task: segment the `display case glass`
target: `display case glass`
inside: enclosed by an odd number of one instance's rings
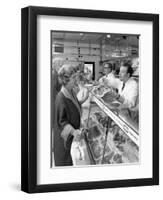
[[[125,109],[127,110],[119,111],[116,108],[117,105],[120,105],[115,100],[114,103],[107,103],[102,96],[98,96],[95,90],[90,92],[91,102],[88,109],[83,109],[83,113],[82,122],[83,126],[86,130],[85,138],[87,145],[89,153],[91,159],[93,164],[117,164],[124,163],[129,164],[133,163],[134,164],[138,164],[140,160],[139,155],[139,143],[138,120],[138,113],[134,112],[131,114],[131,110]]]

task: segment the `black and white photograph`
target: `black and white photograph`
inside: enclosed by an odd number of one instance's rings
[[[139,42],[141,35],[135,34],[117,33],[83,32],[51,30],[50,34],[51,64],[51,135],[50,159],[49,162],[51,169],[58,167],[86,167],[104,166],[131,165],[140,164],[140,146],[141,132],[139,129],[139,76],[142,76],[139,72],[141,65],[139,55]]]
[[[135,13],[59,8],[35,7],[31,6],[22,9],[22,116],[22,190],[32,193],[39,192],[61,191],[123,187],[154,185],[159,183],[159,112],[159,72],[158,68],[159,16],[153,14]]]

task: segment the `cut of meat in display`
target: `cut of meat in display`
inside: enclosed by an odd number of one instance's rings
[[[108,116],[106,116],[103,112],[99,111],[100,112],[94,111],[96,112],[91,112],[89,124],[90,125],[87,134],[88,139],[90,148],[95,161],[96,161],[96,164],[112,164],[129,163],[133,163],[138,162],[139,149],[138,148],[130,139],[113,121],[110,123],[106,139],[106,129],[108,121]],[[104,159],[102,160],[104,148],[105,145]]]

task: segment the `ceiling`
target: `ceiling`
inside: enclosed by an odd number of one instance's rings
[[[93,42],[98,41],[101,37],[103,35],[99,34],[85,33],[78,33],[62,32],[52,32],[52,38],[58,40],[72,41],[76,40],[77,41],[89,41]]]
[[[138,47],[138,43],[139,37],[138,35],[120,34],[114,34],[110,33],[109,36],[111,37],[107,37],[108,34],[106,33],[88,33],[70,32],[63,32],[53,31],[52,34],[52,42],[53,40],[58,41],[74,41],[86,43],[96,43],[100,44],[104,43],[106,44],[115,45],[119,44],[120,45],[124,45],[127,43],[131,46],[133,46]]]

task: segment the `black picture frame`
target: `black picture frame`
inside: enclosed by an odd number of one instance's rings
[[[157,14],[134,13],[122,12],[104,11],[60,8],[40,7],[30,6],[22,9],[21,14],[21,190],[29,193],[63,191],[73,190],[94,189],[106,188],[125,187],[137,186],[158,185],[159,183],[159,15]],[[38,185],[36,179],[37,181],[37,15],[62,16],[81,17],[111,19],[116,19],[144,21],[149,21],[153,23],[153,94],[153,178],[145,178],[125,180],[101,181],[92,182],[72,183],[56,184]]]

